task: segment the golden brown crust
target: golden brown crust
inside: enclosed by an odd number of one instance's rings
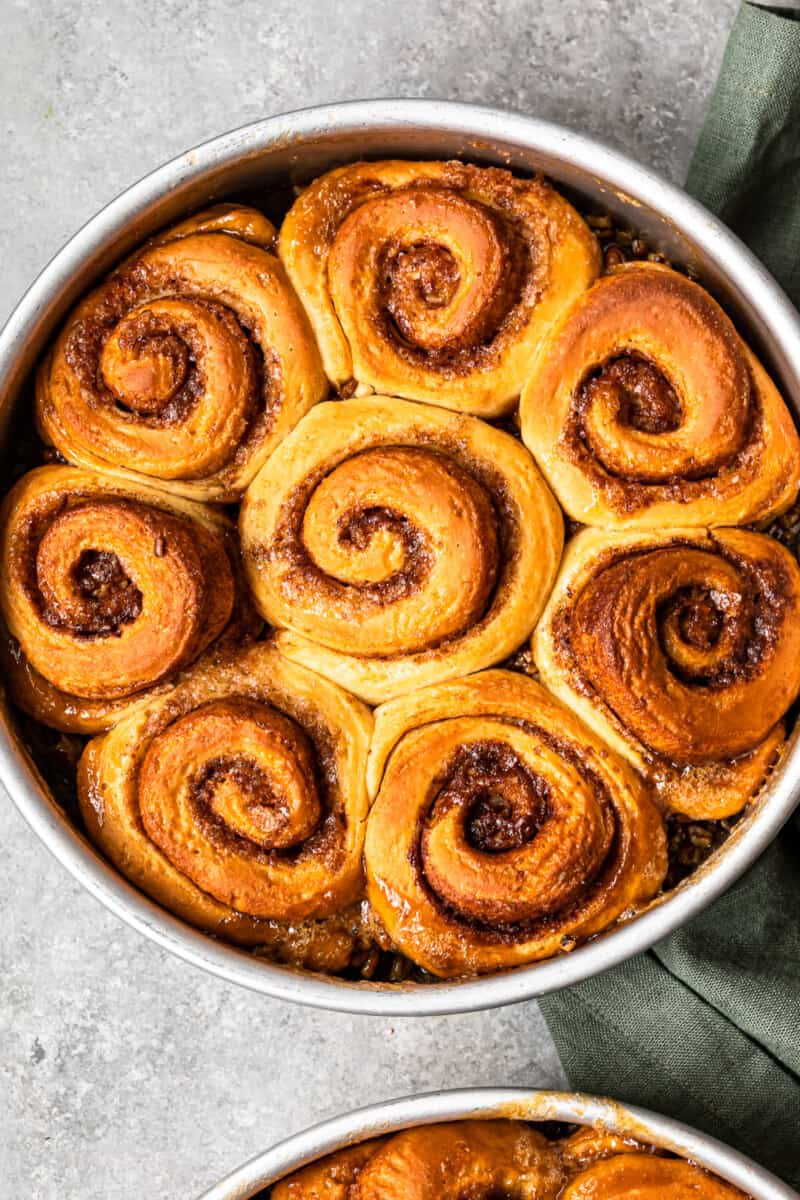
[[[510,409],[524,382],[532,354],[546,330],[565,306],[597,277],[601,261],[596,239],[574,209],[543,180],[519,180],[506,171],[455,162],[410,162],[357,163],[327,173],[307,188],[287,215],[280,232],[279,253],[313,323],[329,378],[340,388],[354,381],[376,392],[402,396],[484,416],[496,416]]]
[[[575,520],[594,526],[626,529],[748,524],[782,512],[795,500],[800,484],[800,440],[790,415],[775,386],[714,300],[699,286],[666,266],[632,262],[603,278],[579,298],[542,344],[521,399],[522,435],[563,506]]]
[[[242,592],[231,522],[213,510],[144,485],[65,466],[47,466],[25,474],[7,496],[0,511],[2,658],[14,700],[43,722],[68,731],[95,732],[108,726],[195,659],[212,643],[223,637],[253,635],[260,623]]]
[[[794,558],[775,539],[745,530],[694,531],[690,529],[647,533],[580,532],[569,544],[556,585],[533,638],[534,657],[545,684],[656,785],[663,806],[695,818],[721,818],[737,812],[754,796],[777,757],[784,738],[783,716],[800,691],[800,571]]]
[[[567,710],[532,679],[505,671],[490,671],[422,690],[377,708],[368,777],[377,794],[368,821],[365,855],[369,899],[395,942],[414,961],[443,977],[487,972],[552,956],[597,932],[656,893],[666,873],[666,842],[662,818],[637,776]]]
[[[284,943],[292,932],[285,924],[337,917],[356,899],[362,886],[361,856],[367,807],[363,772],[372,721],[368,711],[340,688],[281,658],[270,645],[259,643],[189,670],[174,689],[141,708],[87,746],[79,768],[79,799],[89,835],[128,878],[169,910],[193,924],[233,940],[270,944],[282,931]]]
[[[301,306],[271,248],[276,231],[258,211],[237,206],[221,206],[183,222],[155,238],[125,262],[74,309],[38,374],[36,407],[41,436],[71,462],[87,467],[156,480],[172,492],[207,501],[235,500],[282,437],[327,390],[317,348]]]
[[[276,641],[283,654],[338,682],[369,702],[379,702],[422,685],[486,667],[510,654],[528,634],[545,601],[557,568],[562,536],[561,515],[528,454],[517,440],[475,419],[385,396],[320,405],[307,415],[260,472],[245,496],[239,517],[243,559],[257,604],[265,617],[282,630]]]

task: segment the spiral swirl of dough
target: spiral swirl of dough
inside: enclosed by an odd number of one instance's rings
[[[276,231],[258,211],[238,206],[220,206],[186,221],[154,239],[125,262],[73,310],[38,374],[36,417],[44,440],[56,447],[67,460],[87,467],[158,480],[172,492],[206,501],[236,500],[283,435],[328,391],[316,345],[304,313],[272,248]]]
[[[472,418],[405,401],[376,397],[320,405],[307,415],[267,463],[246,493],[239,518],[243,557],[255,600],[265,618],[282,630],[276,641],[282,653],[330,678],[371,703],[496,663],[514,650],[529,633],[552,585],[562,544],[562,519],[530,456],[516,439]]]
[[[783,512],[795,500],[800,484],[800,441],[791,416],[773,382],[737,333],[728,317],[703,288],[667,266],[636,262],[617,269],[582,295],[542,343],[523,393],[520,412],[523,437],[566,511],[576,520],[592,526],[626,529],[742,525]]]
[[[784,741],[783,717],[800,691],[800,569],[791,554],[771,537],[744,530],[617,533],[586,529],[570,542],[555,588],[533,638],[534,654],[544,682],[617,750],[656,784],[665,807],[696,818],[721,818],[739,811],[755,794],[776,758]]]
[[[369,900],[397,944],[413,960],[440,977],[477,974],[552,956],[605,927],[655,894],[666,872],[666,843],[662,817],[633,772],[562,705],[532,679],[505,671],[487,671],[465,679],[431,687],[378,707],[368,773],[370,791],[377,794],[370,813],[365,848]]]
[[[270,922],[293,923],[336,916],[358,898],[362,885],[362,851],[367,808],[364,772],[372,721],[368,709],[333,684],[284,659],[264,642],[222,655],[187,672],[175,688],[135,712],[86,747],[78,770],[81,809],[91,837],[128,878],[173,913],[204,929],[256,944],[275,936]]]
[[[106,727],[191,662],[222,634],[249,637],[260,626],[237,577],[238,558],[230,522],[216,511],[147,486],[65,466],[45,466],[28,473],[11,489],[0,511],[2,577],[0,604],[4,626],[3,659],[13,698],[43,722],[65,730],[94,732]]]
[[[329,378],[340,388],[355,382],[373,391],[431,403],[483,416],[496,416],[509,410],[520,393],[533,353],[551,323],[596,277],[601,263],[596,239],[574,209],[543,180],[518,180],[507,171],[459,163],[389,162],[345,166],[321,177],[303,192],[282,224],[278,249],[314,326]]]

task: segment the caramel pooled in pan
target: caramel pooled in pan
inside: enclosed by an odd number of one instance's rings
[[[56,447],[65,458],[80,465],[159,480],[171,491],[201,500],[228,501],[238,497],[280,439],[328,391],[317,348],[301,306],[272,247],[276,234],[269,221],[254,209],[223,205],[179,224],[147,243],[74,309],[38,374],[36,409],[42,439]]]
[[[367,806],[364,772],[372,721],[370,711],[335,685],[282,658],[270,645],[261,642],[241,651],[232,651],[187,672],[172,691],[143,707],[87,746],[79,767],[79,799],[90,836],[129,879],[173,913],[206,930],[257,946],[304,937],[301,922],[336,917],[357,899],[362,889],[361,859]],[[353,935],[339,946],[339,969],[346,965]],[[322,928],[311,949],[335,934]]]
[[[239,513],[243,559],[256,602],[265,618],[281,629],[276,643],[284,654],[332,679],[373,704],[433,682],[486,667],[509,655],[530,632],[552,586],[563,541],[560,512],[527,451],[516,439],[473,418],[385,396],[318,405],[276,451],[248,490]]]
[[[556,585],[533,638],[534,655],[544,683],[657,786],[663,806],[697,819],[721,818],[740,811],[758,790],[777,757],[785,737],[783,717],[800,691],[800,569],[792,555],[774,539],[746,530],[720,529],[709,532],[688,530],[630,533],[584,530],[569,543]]]
[[[531,678],[504,671],[487,671],[465,679],[423,689],[377,708],[368,773],[370,792],[376,795],[368,822],[365,852],[369,899],[395,942],[413,960],[440,977],[484,973],[552,956],[597,932],[656,893],[666,873],[666,840],[661,816],[636,774],[581,722]]]
[[[0,512],[2,571],[0,603],[4,625],[3,660],[12,696],[19,705],[45,723],[67,731],[96,732],[109,726],[193,660],[224,632],[225,638],[248,638],[261,624],[241,591],[232,526],[228,519],[211,509],[148,486],[66,466],[46,466],[27,473],[8,494]]]
[[[601,279],[582,295],[546,338],[530,370],[520,407],[522,435],[567,513],[577,521],[593,526],[628,529],[749,524],[783,512],[795,500],[800,484],[800,441],[790,414],[776,388],[715,301],[700,286],[668,267],[647,263],[629,263]]]
[[[571,206],[543,180],[519,180],[506,171],[456,162],[391,162],[354,164],[332,171],[310,184],[293,206],[280,229],[279,253],[312,321],[329,378],[340,388],[354,381],[368,389],[485,416],[496,416],[511,409],[529,372],[530,360],[545,331],[566,305],[598,276],[601,255],[593,234]]]

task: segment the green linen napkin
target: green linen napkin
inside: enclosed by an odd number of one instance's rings
[[[753,869],[705,913],[640,957],[570,990],[542,999],[541,1006],[573,1088],[607,1094],[675,1116],[728,1142],[800,1189],[800,814],[796,815]],[[744,3],[731,34],[714,99],[689,172],[688,190],[725,220],[752,247],[800,307],[800,0],[796,12]]]

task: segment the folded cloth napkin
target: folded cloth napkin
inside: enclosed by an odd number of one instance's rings
[[[577,987],[543,999],[541,1005],[572,1087],[604,1093],[675,1116],[741,1149],[800,1190],[800,813],[795,816],[753,869],[707,911],[647,953]],[[724,219],[762,259],[800,308],[800,0],[795,10],[744,3],[732,31],[715,96],[689,172],[687,189]]]

